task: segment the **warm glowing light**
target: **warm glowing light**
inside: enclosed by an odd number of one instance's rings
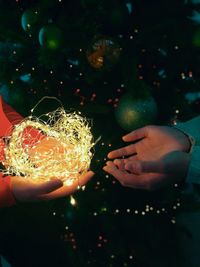
[[[70,198],[70,203],[72,206],[76,206],[77,203],[74,197],[71,195]]]
[[[68,185],[72,184],[75,178],[76,180],[89,169],[92,156],[91,150],[94,145],[93,138],[89,121],[76,112],[67,112],[62,108],[58,108],[57,110],[41,116],[39,118],[31,116],[25,119],[19,124],[15,126],[10,137],[5,150],[5,159],[4,166],[6,166],[4,173],[14,175],[20,175],[41,182],[56,177],[61,179]],[[36,135],[32,136],[31,131],[35,131]],[[47,121],[40,119],[45,116]]]

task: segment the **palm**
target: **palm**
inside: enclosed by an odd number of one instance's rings
[[[11,189],[15,197],[18,201],[37,201],[54,199],[62,197],[64,197],[75,192],[79,187],[83,186],[92,178],[94,174],[92,171],[89,171],[84,174],[78,179],[74,180],[73,184],[69,186],[63,185],[62,181],[58,179],[56,179],[48,181],[42,183],[38,183],[27,179],[23,177],[13,176],[11,178]]]
[[[123,185],[135,188],[149,189],[152,190],[173,182],[185,175],[187,171],[188,162],[189,162],[188,152],[190,148],[190,142],[187,136],[180,131],[174,128],[159,126],[148,126],[132,132],[122,138],[127,142],[133,142],[132,144],[110,152],[108,155],[109,158],[115,158],[114,162],[110,161],[107,162],[103,169],[120,181]],[[127,157],[126,159],[120,159],[120,158]],[[179,167],[181,163],[182,168]]]
[[[125,156],[133,156],[135,159],[147,161],[160,159],[163,156],[170,152],[175,151],[185,151],[189,150],[190,144],[188,138],[180,131],[170,127],[158,126],[149,126],[142,128],[131,133],[124,137],[125,142],[129,142],[133,141],[136,142],[132,144],[113,151],[109,153],[109,158],[113,158]]]
[[[182,133],[172,128],[168,127],[162,127],[152,126],[147,128],[147,136],[143,139],[135,144],[136,154],[137,152],[136,158],[139,160],[147,161],[151,160],[151,161],[160,159],[162,157],[170,152],[175,151],[185,151],[188,149],[188,145],[185,144],[185,139],[187,139]]]

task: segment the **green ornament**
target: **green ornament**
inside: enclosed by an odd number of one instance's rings
[[[200,29],[198,29],[195,33],[193,37],[193,45],[196,47],[200,47]]]
[[[112,28],[118,30],[122,30],[128,27],[129,23],[129,15],[128,10],[124,4],[122,5],[118,5],[113,8],[110,10],[110,14],[108,23],[108,27],[110,26]]]
[[[155,101],[151,96],[146,98],[138,99],[134,98],[131,94],[127,93],[121,98],[117,107],[115,111],[115,116],[117,121],[121,128],[127,131],[131,131],[149,124],[153,124],[155,122],[157,115],[157,106]]]
[[[24,31],[30,32],[34,30],[36,24],[37,24],[39,17],[39,12],[35,9],[32,8],[30,9],[25,10],[23,14],[22,13],[21,21],[22,29],[23,27]]]
[[[47,26],[45,26],[40,29],[39,34],[39,41],[40,45],[50,50],[54,50],[59,49],[62,43],[62,32],[58,27],[51,25]]]

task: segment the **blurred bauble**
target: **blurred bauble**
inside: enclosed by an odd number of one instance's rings
[[[200,28],[198,28],[195,32],[193,36],[193,45],[196,47],[200,47]]]
[[[110,15],[108,17],[107,15],[108,22],[107,27],[118,32],[120,31],[124,31],[130,27],[130,16],[127,8],[125,4],[125,3],[114,6],[110,11]]]
[[[100,70],[108,70],[112,68],[118,61],[120,56],[121,50],[121,49],[118,43],[113,39],[109,37],[106,37],[102,36],[104,37],[99,37],[94,39],[92,43],[90,48],[87,51],[87,57],[88,61],[93,68]]]
[[[200,4],[200,0],[190,0],[191,3],[195,5],[196,3],[197,5]]]
[[[115,116],[117,121],[121,128],[127,131],[131,131],[149,124],[154,124],[157,116],[157,106],[155,101],[151,96],[146,98],[135,98],[130,94],[128,93],[121,97],[121,98],[117,107],[115,111]]]
[[[55,50],[61,47],[63,37],[62,32],[58,27],[52,25],[48,25],[41,28],[39,32],[39,42],[41,46],[50,50]]]
[[[30,9],[25,10],[23,14],[22,13],[21,21],[22,29],[23,27],[24,31],[32,32],[35,28],[35,27],[38,22],[39,16],[39,12],[35,9],[32,8]]]
[[[10,92],[9,91],[9,87],[8,86],[4,84],[0,84],[0,94],[6,102],[9,102]]]

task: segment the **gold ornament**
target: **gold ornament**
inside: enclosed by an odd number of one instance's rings
[[[112,66],[116,64],[119,58],[121,52],[121,48],[120,47],[117,43],[116,41],[109,37],[101,37],[99,38],[95,38],[92,44],[91,48],[88,49],[87,54],[87,58],[91,66],[96,69],[102,70],[106,69],[110,69]]]

